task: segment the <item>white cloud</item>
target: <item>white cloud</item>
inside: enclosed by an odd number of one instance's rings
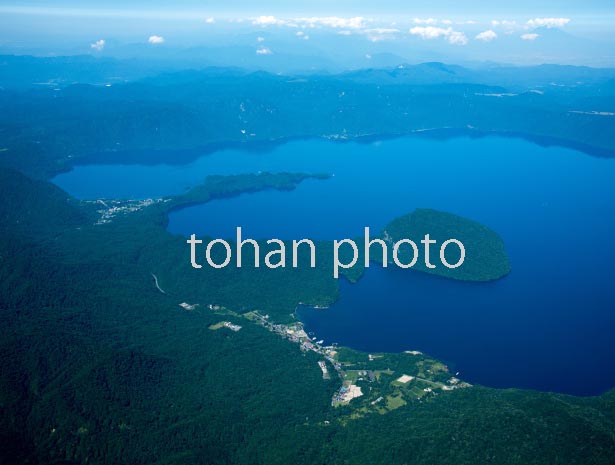
[[[215,19],[213,17],[209,17],[205,19],[205,22],[209,24],[211,24],[215,23]]]
[[[352,32],[348,30],[342,30],[338,31],[339,36],[340,35],[343,35],[348,36],[352,34]]]
[[[365,18],[361,17],[341,18],[343,17],[312,17],[308,18],[298,18],[293,21],[310,27],[321,26],[327,26],[335,28],[356,29],[360,29],[366,27],[366,22]]]
[[[431,18],[422,19],[420,18],[414,18],[413,20],[415,24],[425,24],[430,25],[435,24],[437,23],[437,19]]]
[[[104,48],[106,43],[104,39],[100,39],[91,44],[90,43],[90,47],[96,51],[102,51]]]
[[[260,48],[256,50],[256,54],[261,55],[271,55],[272,53],[272,51],[268,48],[264,47],[260,47]]]
[[[312,28],[325,26],[335,28],[360,29],[366,27],[366,20],[362,17],[354,17],[346,18],[333,16],[327,17],[309,17],[286,19],[281,19],[274,16],[260,16],[253,19],[251,24],[262,26],[267,26],[274,25],[292,27],[308,27]]]
[[[453,21],[446,19],[445,19],[441,21],[442,24],[447,25],[452,25],[453,23]]]
[[[419,36],[424,39],[434,39],[442,37],[446,37],[451,44],[464,45],[468,42],[467,38],[463,32],[455,31],[450,27],[446,28],[430,26],[416,26],[409,30],[409,34]]]
[[[475,38],[476,40],[480,40],[485,42],[489,42],[497,38],[497,34],[492,30],[487,30],[478,34]]]
[[[533,18],[526,22],[527,26],[531,28],[543,27],[552,28],[560,28],[566,26],[570,22],[570,18]]]
[[[424,39],[433,39],[444,36],[447,36],[451,34],[452,30],[450,27],[446,29],[438,27],[429,26],[425,27],[421,27],[417,26],[410,29],[409,33],[412,35],[417,35]]]
[[[512,20],[492,20],[491,23],[493,28],[498,27],[502,27],[506,29],[511,29],[515,28],[517,24],[516,21]]]
[[[456,31],[453,31],[448,37],[448,39],[451,44],[458,45],[466,45],[468,42],[468,40],[464,33]]]
[[[400,32],[399,29],[393,28],[371,28],[373,29],[368,29],[364,32],[368,33],[387,34],[392,34]]]
[[[261,43],[265,41],[265,38],[261,36],[260,36],[258,37],[257,38],[257,42]]]
[[[165,41],[164,37],[155,35],[153,35],[149,37],[148,42],[151,44],[161,44],[165,42]]]
[[[533,33],[527,33],[520,36],[522,40],[534,41],[538,36],[539,38],[539,34]]]
[[[276,19],[274,16],[259,16],[252,21],[252,24],[256,25],[260,25],[264,26],[271,25],[281,24],[281,20]]]

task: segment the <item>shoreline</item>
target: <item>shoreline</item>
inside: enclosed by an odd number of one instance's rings
[[[549,136],[502,130],[485,130],[474,128],[436,127],[412,129],[407,132],[384,134],[331,134],[288,136],[262,140],[220,141],[210,142],[197,147],[178,149],[160,149],[110,150],[90,153],[81,157],[73,158],[50,176],[48,180],[52,181],[57,176],[79,166],[96,165],[129,165],[154,166],[160,164],[167,164],[171,166],[180,166],[189,164],[204,156],[225,150],[243,150],[256,153],[267,153],[282,145],[293,142],[312,140],[325,140],[337,143],[352,143],[367,144],[379,141],[397,139],[405,137],[424,137],[440,140],[445,140],[463,137],[477,138],[496,137],[522,139],[543,147],[555,146],[575,150],[590,156],[601,158],[615,158],[615,150],[592,146],[581,142]]]

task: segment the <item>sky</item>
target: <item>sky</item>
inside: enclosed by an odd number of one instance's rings
[[[598,13],[611,12],[615,9],[612,0],[590,0],[582,1],[548,0],[535,1],[530,0],[500,1],[476,0],[472,1],[438,0],[424,1],[400,0],[273,0],[226,0],[222,1],[182,0],[172,2],[159,0],[109,0],[102,2],[95,0],[63,0],[59,1],[39,0],[13,1],[9,0],[2,3],[6,6],[15,7],[40,7],[67,8],[72,7],[98,9],[158,9],[162,10],[177,9],[201,10],[231,16],[239,13],[255,15],[259,14],[304,13],[316,15],[327,14],[346,15],[350,14],[383,13],[398,14],[405,11],[453,14],[465,13],[480,14],[486,13],[493,14],[514,13],[537,14],[552,14],[556,12],[570,14]]]
[[[80,54],[127,56],[131,53],[151,56],[156,47],[161,57],[167,48],[205,47],[216,48],[245,47],[248,53],[263,58],[277,54],[313,55],[324,54],[334,60],[347,59],[350,67],[376,54],[389,53],[411,61],[438,59],[451,62],[486,61],[533,64],[547,62],[596,66],[615,66],[615,15],[615,1],[609,0],[564,1],[560,0],[470,1],[437,0],[419,2],[404,0],[264,0],[184,1],[136,0],[71,0],[49,1],[35,0],[17,1],[5,0],[0,5],[0,53],[49,55]],[[228,63],[239,58],[229,52]]]

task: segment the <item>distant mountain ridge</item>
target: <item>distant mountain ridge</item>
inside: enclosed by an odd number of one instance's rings
[[[337,74],[316,74],[278,75],[262,71],[252,72],[240,69],[207,68],[202,70],[160,71],[129,79],[117,76],[114,82],[97,81],[116,72],[119,66],[118,62],[77,57],[50,59],[27,57],[0,57],[0,84],[4,88],[0,93],[0,130],[3,134],[0,163],[37,177],[47,178],[77,163],[80,158],[94,154],[110,153],[115,161],[122,152],[197,150],[207,146],[242,143],[268,143],[306,137],[331,137],[341,140],[423,133],[484,135],[504,134],[568,146],[601,156],[615,156],[615,133],[612,129],[615,112],[615,70],[553,65],[530,67],[511,67],[488,65],[482,68],[471,68],[434,62],[380,69],[365,69]],[[46,78],[48,84],[26,84]]]

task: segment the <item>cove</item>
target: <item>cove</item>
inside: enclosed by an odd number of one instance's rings
[[[171,212],[168,231],[188,237],[193,234],[232,239],[238,225],[252,238],[327,239],[361,236],[364,226],[378,232],[390,221],[417,208],[433,208],[469,218],[494,229],[503,239],[513,268],[509,276],[489,283],[457,282],[409,270],[370,268],[356,285],[340,280],[340,299],[326,311],[299,307],[298,315],[318,338],[371,352],[420,350],[449,363],[468,382],[497,387],[518,387],[590,395],[615,387],[614,346],[611,339],[615,329],[615,288],[612,283],[615,249],[612,238],[615,228],[615,160],[590,157],[574,150],[555,147],[545,148],[524,140],[496,137],[437,140],[405,137],[365,144],[310,140],[290,142],[260,155],[228,149],[215,152],[186,165],[126,166],[83,165],[54,179],[57,184],[79,198],[117,197],[144,198],[178,193],[202,181],[208,174],[236,174],[262,171],[324,173],[335,175],[330,180],[307,180],[290,192],[266,191],[223,199]]]

